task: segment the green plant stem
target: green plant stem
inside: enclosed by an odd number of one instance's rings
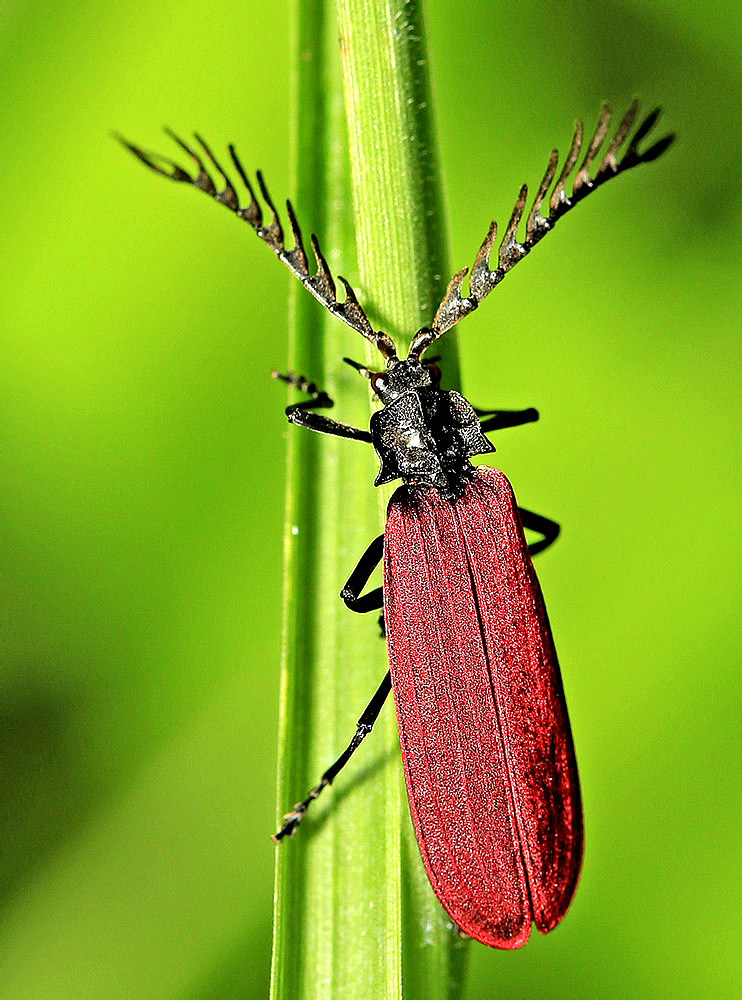
[[[442,189],[432,108],[432,98],[422,5],[418,0],[337,0],[344,82],[359,268],[367,299],[365,303],[376,321],[391,333],[401,351],[417,328],[430,323],[450,277]],[[446,372],[448,383],[460,381],[453,338],[441,341],[440,349],[447,353]]]
[[[284,812],[310,788],[348,742],[356,721],[387,669],[385,648],[373,618],[350,615],[336,596],[354,564],[380,526],[373,483],[375,462],[372,450],[363,444],[288,428],[289,447],[285,549],[285,603],[279,756],[279,812]],[[397,882],[400,868],[385,844],[386,799],[397,800],[393,708],[388,704],[372,737],[334,786],[313,805],[296,838],[277,847],[276,902],[272,989],[273,998],[391,997],[398,994],[399,970]],[[353,280],[356,272],[343,99],[334,13],[320,0],[297,0],[294,15],[293,89],[296,112],[293,128],[295,204],[304,230],[318,233],[331,268]],[[344,354],[362,353],[362,340],[333,318],[297,285],[292,289],[289,364],[294,370],[308,375],[337,399],[339,418],[363,427],[369,416],[367,384],[340,360]]]
[[[365,303],[377,325],[391,333],[401,354],[416,330],[431,322],[449,276],[446,231],[422,4],[419,0],[337,0],[358,258]],[[464,951],[427,880],[414,839],[404,788],[401,784],[400,807],[392,816],[402,845],[400,946],[403,954],[402,982],[404,997],[447,997],[456,994],[463,972]],[[453,337],[440,342],[448,385],[459,383],[458,358]]]
[[[293,82],[295,117],[292,127],[295,205],[303,229],[317,232],[333,272],[347,275],[375,322],[402,340],[431,318],[447,279],[435,151],[432,141],[419,9],[408,6],[401,12],[338,9],[338,19],[322,0],[296,0],[294,11]],[[296,837],[277,848],[272,997],[313,1000],[450,996],[449,986],[460,979],[461,946],[426,880],[414,840],[404,787],[391,697],[373,732],[338,779],[312,807]],[[386,650],[372,616],[354,616],[344,608],[336,595],[365,547],[382,529],[383,509],[371,486],[377,466],[372,449],[361,443],[322,436],[291,427],[289,437],[285,548],[285,588],[278,793],[281,814],[303,796],[349,741],[356,720],[387,670]],[[292,290],[289,366],[320,384],[337,401],[338,419],[366,427],[369,415],[368,385],[340,361],[342,356],[363,357],[364,341],[326,313],[298,285]],[[372,55],[374,62],[372,89],[359,78]],[[337,36],[341,39],[346,104],[345,108]],[[378,353],[366,360],[378,368],[382,359]]]

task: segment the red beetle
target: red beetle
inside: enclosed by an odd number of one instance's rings
[[[565,700],[548,619],[530,555],[550,545],[560,530],[554,522],[518,507],[508,480],[497,469],[471,467],[470,457],[495,450],[484,433],[538,419],[537,411],[477,411],[457,392],[441,390],[439,369],[421,358],[432,343],[473,309],[573,206],[611,177],[663,154],[674,138],[668,135],[640,153],[638,147],[658,119],[657,109],[642,120],[619,163],[617,156],[635,122],[637,101],[626,113],[592,177],[590,169],[607,134],[612,112],[605,106],[568,195],[564,185],[578,161],[583,131],[578,122],[568,157],[549,198],[547,217],[540,210],[557,170],[557,152],[553,151],[529,214],[523,243],[516,239],[528,192],[522,187],[492,270],[489,265],[497,228],[493,222],[470,271],[468,296],[460,293],[468,268],[455,274],[431,325],[415,333],[407,358],[400,358],[391,337],[374,330],[346,280],[344,301],[338,301],[334,281],[314,236],[311,241],[318,271],[312,275],[292,206],[286,203],[294,247],[287,249],[278,215],[259,172],[258,187],[272,218],[264,226],[261,208],[233,147],[231,160],[251,198],[243,208],[234,187],[202,138],[194,138],[224,186],[218,191],[200,153],[172,135],[197,168],[193,176],[172,161],[123,142],[146,165],[162,175],[197,186],[242,218],[327,309],[373,343],[385,359],[382,372],[346,360],[369,380],[384,407],[372,414],[369,431],[342,424],[314,411],[334,404],[316,385],[294,375],[275,375],[311,397],[286,409],[289,421],[312,430],[373,443],[381,462],[376,484],[403,479],[390,501],[385,532],[369,546],[340,594],[350,609],[361,612],[382,609],[391,667],[360,719],[349,746],[305,798],[287,814],[274,840],[294,833],[311,802],[329,785],[370,731],[389,692],[393,688],[409,802],[420,852],[434,891],[453,921],[467,934],[492,947],[517,948],[527,940],[532,922],[545,933],[563,918],[576,888],[582,856],[582,817],[578,777]],[[376,564],[383,558],[383,588],[361,594]],[[523,526],[542,534],[528,551]]]

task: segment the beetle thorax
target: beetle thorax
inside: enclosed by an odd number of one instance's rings
[[[476,415],[470,403],[458,392],[441,390],[439,384],[440,376],[437,367],[409,360],[392,362],[385,372],[372,375],[372,387],[385,406],[372,415],[370,426],[373,443],[380,460],[380,470],[375,482],[379,485],[401,477],[408,484],[433,486],[445,500],[461,495],[471,472],[470,457],[495,450],[482,432]]]

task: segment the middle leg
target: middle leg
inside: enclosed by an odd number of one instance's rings
[[[518,506],[518,510],[523,527],[541,534],[542,537],[528,546],[529,554],[532,556],[544,550],[553,544],[560,532],[559,524],[550,519]]]

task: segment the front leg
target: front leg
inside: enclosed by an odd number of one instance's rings
[[[494,431],[510,427],[519,426],[526,423],[537,421],[539,417],[538,411],[533,408],[518,411],[504,410],[484,410],[474,407],[475,412],[478,418],[487,417],[479,421],[482,432]]]
[[[304,376],[298,376],[293,373],[283,374],[273,371],[272,376],[278,380],[309,394],[311,399],[288,406],[284,412],[291,423],[321,433],[358,440],[371,443],[372,439],[369,432],[331,419],[311,411],[320,408],[333,408],[334,401],[323,391],[318,389],[315,383],[307,381]]]

